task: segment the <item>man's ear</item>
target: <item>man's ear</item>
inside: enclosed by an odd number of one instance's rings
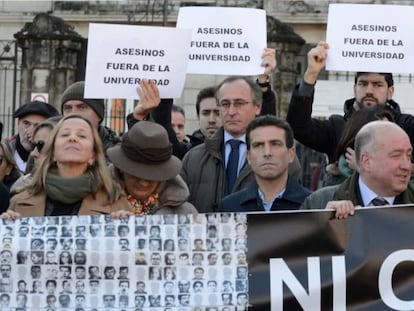
[[[261,105],[258,105],[254,104],[255,106],[255,115],[258,116],[260,115],[261,109]]]
[[[359,165],[356,166],[358,166],[357,169],[359,168],[359,173],[361,170],[366,171],[371,171],[371,163],[370,159],[369,154],[365,152],[360,155]]]
[[[292,163],[294,160],[296,156],[296,151],[295,146],[292,146],[292,147],[288,149],[289,155],[289,163]]]
[[[392,87],[389,87],[387,93],[388,91],[388,94],[387,99],[390,100],[392,99],[394,92],[394,86],[390,86]]]

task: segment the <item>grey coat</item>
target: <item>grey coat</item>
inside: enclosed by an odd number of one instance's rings
[[[193,148],[188,151],[183,160],[183,166],[181,175],[188,186],[190,191],[190,195],[189,200],[197,209],[200,213],[216,212],[219,204],[225,192],[225,165],[222,151],[224,143],[224,131],[221,127],[210,139],[206,139],[204,143]],[[246,187],[254,179],[250,166],[246,163],[240,171],[233,188],[233,192]]]

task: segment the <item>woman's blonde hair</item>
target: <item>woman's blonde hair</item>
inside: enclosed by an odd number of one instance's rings
[[[89,126],[92,132],[94,141],[93,148],[95,155],[95,161],[92,165],[88,166],[86,173],[90,174],[92,179],[92,195],[102,189],[107,195],[108,199],[111,203],[118,199],[121,193],[121,189],[112,182],[106,164],[102,143],[97,131],[93,126],[89,120],[79,115],[68,115],[60,120],[54,128],[47,142],[44,147],[42,159],[33,174],[33,180],[26,188],[31,194],[37,194],[45,190],[46,184],[46,176],[50,170],[57,167],[56,163],[54,160],[54,147],[57,135],[66,120],[75,118],[85,121]]]
[[[22,175],[17,165],[15,160],[10,146],[8,142],[6,141],[1,141],[0,144],[0,148],[2,149],[3,153],[3,161],[6,161],[8,165],[12,167],[9,174],[4,177],[3,183],[9,186],[9,187]]]

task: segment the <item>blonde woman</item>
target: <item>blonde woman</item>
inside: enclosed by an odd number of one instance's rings
[[[120,188],[113,184],[108,174],[101,142],[98,134],[89,120],[77,115],[71,115],[64,118],[57,124],[44,148],[43,155],[30,183],[11,199],[8,211],[1,215],[3,219],[16,219],[22,217],[77,215],[111,214],[115,217],[121,217],[133,212]]]

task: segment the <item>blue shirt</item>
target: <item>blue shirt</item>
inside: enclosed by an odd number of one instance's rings
[[[285,191],[285,189],[284,189],[275,196],[270,202],[267,202],[266,203],[264,194],[262,192],[258,186],[258,194],[262,202],[263,206],[266,211],[270,211],[272,207],[273,203],[276,198],[282,198],[283,195]]]
[[[358,181],[358,185],[360,190],[363,206],[370,206],[372,205],[371,201],[380,195],[377,194],[369,188],[368,187],[363,181],[359,175]],[[391,197],[387,197],[379,196],[382,197],[387,201],[389,205],[393,205],[395,198],[395,196]]]

